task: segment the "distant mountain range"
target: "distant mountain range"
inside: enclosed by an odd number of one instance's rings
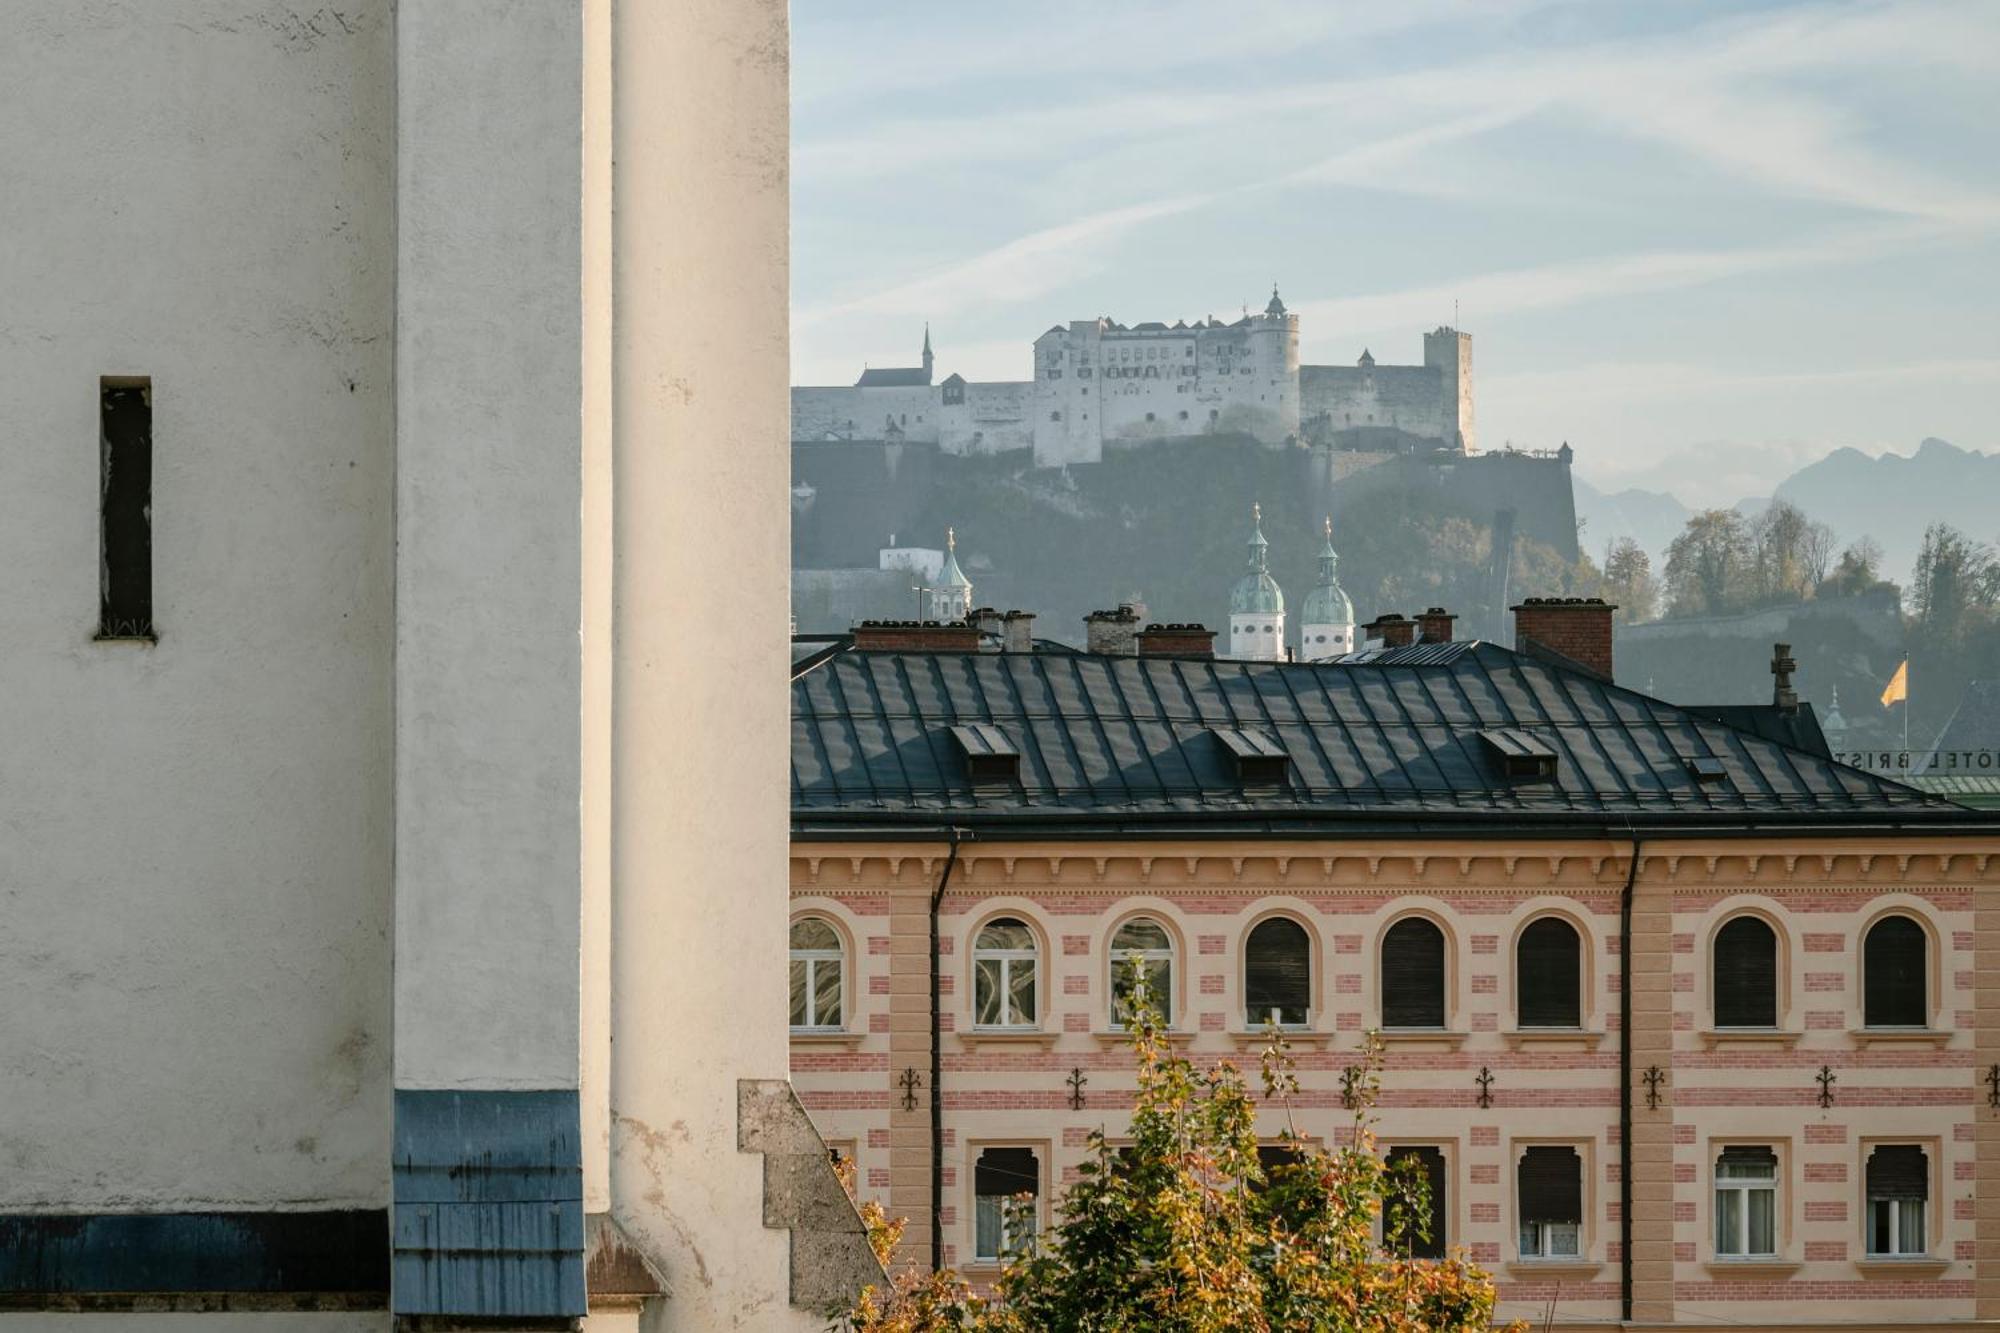
[[[2000,454],[1965,450],[1937,438],[1925,438],[1912,456],[1870,455],[1845,446],[1798,470],[1775,487],[1775,495],[1832,527],[1843,545],[1866,535],[1884,549],[1883,575],[1907,584],[1927,524],[1944,520],[1980,541],[2000,542]],[[1633,489],[1607,493],[1573,477],[1577,515],[1584,522],[1583,545],[1599,559],[1610,541],[1630,536],[1654,557],[1656,571],[1663,563],[1666,550],[1693,511],[1670,492]],[[1773,497],[1750,497],[1733,506],[1748,517],[1758,513]]]

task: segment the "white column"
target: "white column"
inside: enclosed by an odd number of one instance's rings
[[[671,1328],[820,1329],[825,1320],[788,1308],[787,1232],[762,1226],[762,1157],[737,1151],[737,1079],[787,1076],[786,957],[788,806],[788,219],[787,21],[784,0],[614,0],[613,185],[615,568],[616,633],[612,724],[612,1195],[616,1219],[667,1270]]]

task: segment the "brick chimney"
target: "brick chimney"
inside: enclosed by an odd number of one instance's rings
[[[1213,658],[1215,632],[1200,624],[1186,623],[1152,623],[1137,634],[1137,653],[1143,657],[1163,656]]]
[[[1141,616],[1137,608],[1129,603],[1121,603],[1116,609],[1093,611],[1086,616],[1086,650],[1093,654],[1115,656],[1133,656],[1139,652],[1138,638],[1140,631]]]
[[[1425,643],[1451,643],[1453,638],[1453,627],[1456,617],[1441,607],[1430,607],[1415,618],[1419,630],[1418,641]]]
[[[950,653],[979,651],[981,634],[978,625],[970,621],[944,623],[933,621],[862,621],[852,630],[856,650]]]
[[[1361,627],[1363,639],[1379,639],[1385,648],[1408,646],[1414,642],[1418,628],[1418,622],[1406,619],[1400,613],[1391,612],[1378,615],[1376,619]]]
[[[1535,645],[1574,661],[1607,681],[1613,679],[1613,613],[1617,607],[1598,598],[1530,598],[1510,609],[1515,614],[1516,650],[1526,653]]]

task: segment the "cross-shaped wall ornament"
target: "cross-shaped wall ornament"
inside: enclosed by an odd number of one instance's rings
[[[1823,1065],[1821,1070],[1815,1077],[1820,1086],[1818,1101],[1821,1108],[1832,1107],[1834,1098],[1831,1086],[1838,1080],[1829,1065]]]
[[[1648,1109],[1657,1109],[1659,1104],[1660,1088],[1666,1081],[1666,1073],[1660,1066],[1654,1065],[1649,1067],[1643,1076],[1647,1089],[1646,1095]]]
[[[917,1101],[917,1091],[922,1085],[922,1080],[913,1067],[906,1067],[898,1083],[903,1091],[902,1108],[906,1111],[914,1111]]]
[[[1990,1066],[1985,1076],[1985,1081],[1989,1087],[1988,1099],[1989,1107],[2000,1108],[2000,1062]]]
[[[1480,1089],[1477,1098],[1477,1105],[1482,1108],[1490,1108],[1492,1104],[1491,1086],[1495,1080],[1490,1068],[1484,1065],[1474,1080]]]
[[[1072,1110],[1080,1110],[1084,1108],[1085,1102],[1084,1088],[1088,1080],[1079,1067],[1074,1067],[1066,1082],[1070,1090],[1068,1102]]]

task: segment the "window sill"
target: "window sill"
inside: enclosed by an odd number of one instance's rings
[[[1467,1038],[1468,1033],[1443,1029],[1394,1029],[1386,1028],[1379,1031],[1379,1038],[1385,1046],[1434,1046],[1454,1050],[1459,1049]]]
[[[1699,1035],[1705,1046],[1712,1048],[1731,1045],[1768,1045],[1789,1048],[1795,1046],[1803,1035],[1799,1031],[1774,1028],[1723,1028],[1703,1030]]]
[[[791,1029],[789,1036],[792,1044],[799,1045],[814,1045],[856,1047],[864,1040],[866,1033],[856,1030],[834,1029],[806,1029]]]
[[[1092,1031],[1093,1038],[1102,1046],[1108,1047],[1130,1043],[1132,1035],[1128,1029],[1101,1029]],[[1158,1035],[1171,1047],[1183,1047],[1189,1044],[1196,1034],[1192,1030],[1169,1028],[1160,1031]]]
[[[1803,1267],[1801,1262],[1777,1257],[1728,1258],[1712,1258],[1702,1265],[1712,1277],[1753,1279],[1789,1277]]]
[[[1052,1047],[1060,1033],[1038,1028],[972,1028],[960,1030],[955,1034],[967,1048],[982,1045],[1016,1045],[1046,1048]]]
[[[1594,1050],[1599,1046],[1604,1036],[1603,1032],[1578,1029],[1530,1028],[1507,1031],[1502,1034],[1508,1046],[1514,1049],[1530,1046],[1541,1046],[1562,1049]]]
[[[108,634],[100,633],[93,635],[93,642],[101,644],[133,644],[151,647],[157,645],[159,635],[155,632],[143,634]]]
[[[1936,1047],[1946,1045],[1954,1034],[1948,1030],[1925,1028],[1862,1028],[1853,1031],[1853,1036],[1858,1043],[1864,1046],[1879,1044],[1926,1044]]]
[[[1239,1029],[1231,1032],[1230,1037],[1239,1049],[1261,1049],[1268,1043],[1274,1031],[1290,1046],[1320,1049],[1331,1045],[1336,1033],[1304,1027],[1280,1026],[1274,1030],[1265,1028]]]
[[[1516,1278],[1535,1280],[1558,1280],[1563,1279],[1586,1280],[1599,1274],[1604,1267],[1603,1263],[1582,1258],[1561,1257],[1542,1259],[1529,1258],[1509,1261],[1505,1266],[1509,1275]]]
[[[1929,1277],[1939,1276],[1949,1268],[1951,1260],[1929,1255],[1891,1256],[1867,1256],[1854,1262],[1855,1270],[1864,1277],[1879,1278]]]

